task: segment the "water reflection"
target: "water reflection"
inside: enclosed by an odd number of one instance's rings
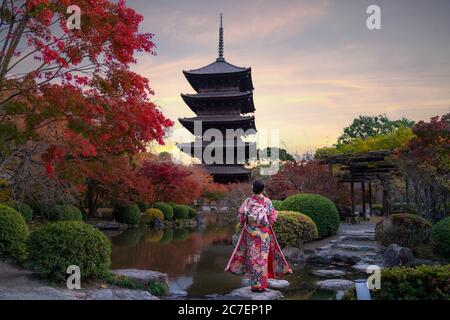
[[[209,217],[210,223],[203,224],[197,229],[174,229],[156,230],[146,227],[141,227],[127,230],[118,235],[109,235],[112,242],[112,269],[131,268],[153,270],[168,273],[171,289],[186,291],[190,297],[199,297],[211,294],[224,294],[243,286],[243,279],[223,271],[232,252],[231,238],[233,230],[233,225],[225,225],[217,224],[214,218]],[[314,283],[318,280],[312,275],[308,266],[298,266],[297,270],[287,278],[291,283],[290,287],[283,292],[287,299],[332,299],[335,295],[331,292],[316,290]]]

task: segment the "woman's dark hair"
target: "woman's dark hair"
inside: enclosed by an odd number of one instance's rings
[[[265,185],[263,181],[258,179],[253,182],[253,192],[256,194],[262,193],[264,191]]]

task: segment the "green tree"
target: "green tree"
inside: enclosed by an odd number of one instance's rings
[[[385,115],[380,115],[376,116],[360,116],[353,120],[352,124],[343,130],[344,133],[338,138],[338,144],[346,144],[350,143],[356,139],[365,139],[376,136],[390,133],[396,130],[401,127],[411,128],[415,124],[414,121],[409,120],[405,118],[398,120],[391,120]]]
[[[272,152],[274,152],[278,149],[278,156],[280,161],[291,161],[291,162],[295,161],[294,157],[285,149],[282,148],[268,147],[264,150],[265,149],[259,149],[258,152],[258,159],[261,160],[271,160]]]

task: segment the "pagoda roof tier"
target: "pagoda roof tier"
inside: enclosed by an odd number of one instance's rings
[[[209,129],[217,129],[223,132],[227,129],[231,129],[235,130],[240,129],[246,131],[250,129],[254,129],[256,133],[255,120],[255,116],[241,116],[236,114],[232,115],[227,114],[225,115],[202,115],[197,117],[189,118],[179,118],[180,123],[193,134],[195,135],[194,129],[195,127],[195,122],[198,121],[202,122],[202,134]]]
[[[239,152],[243,152],[244,159],[249,160],[251,156],[256,157],[257,155],[257,146],[255,142],[243,142],[239,144],[235,143],[231,145],[224,142],[222,149],[223,149],[223,153],[224,159],[231,151],[236,161]],[[177,146],[181,151],[195,158],[196,154],[197,148],[201,148],[201,154],[203,155],[203,150],[213,142],[207,141],[200,141],[201,145],[199,146],[196,145],[196,142],[184,143],[177,144]]]
[[[247,169],[241,165],[231,165],[233,166],[227,165],[228,166],[220,165],[214,165],[212,166],[207,166],[206,169],[208,172],[215,175],[220,174],[247,174],[252,171],[251,170]]]
[[[231,64],[225,61],[225,59],[217,59],[216,61],[204,67],[198,69],[190,70],[184,70],[183,72],[186,78],[196,92],[199,92],[200,84],[203,82],[207,82],[211,80],[217,80],[234,79],[238,81],[239,83],[240,90],[245,91],[249,91],[254,90],[251,75],[251,68],[238,67]]]
[[[208,109],[211,111],[207,113],[213,113],[219,107],[225,104],[231,104],[239,106],[238,113],[251,113],[255,111],[253,99],[253,93],[250,91],[243,92],[235,91],[227,91],[223,92],[203,92],[196,94],[181,94],[181,96],[185,102],[190,108],[193,112],[197,114],[202,113],[206,113],[203,109]],[[200,109],[199,106],[203,106]]]
[[[225,59],[216,59],[216,61],[206,66],[197,69],[193,69],[188,71],[182,71],[186,74],[199,75],[222,74],[242,73],[250,71],[250,68],[236,66],[225,61]]]

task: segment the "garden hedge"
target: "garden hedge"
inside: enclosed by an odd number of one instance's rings
[[[371,294],[373,300],[450,300],[450,265],[424,265],[413,268],[396,267],[396,268],[385,269],[381,271],[381,288],[378,290],[372,290]],[[344,300],[356,300],[356,295],[355,289],[351,289],[344,296]]]
[[[110,242],[103,233],[92,226],[83,222],[77,221],[62,221],[48,224],[37,229],[31,233],[29,244],[29,259],[32,269],[38,273],[44,278],[56,281],[64,281],[67,276],[66,271],[69,265],[77,265],[80,269],[82,279],[100,279],[106,275],[109,271],[111,250]]]
[[[72,205],[57,205],[53,207],[48,211],[48,216],[49,220],[53,222],[60,221],[82,221],[83,217],[83,216],[80,210],[76,207]]]
[[[132,225],[138,224],[140,220],[141,216],[141,212],[139,208],[136,204],[132,204],[134,205],[124,206],[117,206],[114,208],[114,212],[113,212],[115,220],[121,223]]]
[[[276,222],[273,227],[275,233],[280,246],[284,247],[287,246],[297,247],[297,248],[301,247],[302,243],[309,242],[317,238],[318,234],[317,226],[311,218],[301,213],[289,211],[280,211]]]
[[[432,228],[430,239],[433,247],[433,251],[439,256],[450,259],[450,217],[448,217],[435,224]]]
[[[157,209],[161,210],[164,215],[164,219],[169,221],[173,219],[174,215],[174,212],[172,206],[168,204],[160,202],[156,202],[158,203],[154,203],[152,207]]]
[[[28,205],[22,202],[15,202],[12,207],[24,217],[26,223],[32,222],[31,221],[33,216],[33,212],[32,208]]]
[[[188,207],[184,205],[174,205],[173,208],[175,219],[185,219],[188,217],[189,213]]]
[[[278,211],[282,210],[282,205],[283,201],[279,200],[272,200],[272,204],[274,208]]]
[[[6,205],[0,204],[0,257],[11,261],[20,263],[25,260],[27,253],[27,243],[29,235],[29,229],[22,215],[12,208]]]
[[[302,213],[310,217],[316,224],[318,231],[318,236],[321,238],[336,234],[339,228],[340,220],[338,210],[333,202],[325,197],[317,194],[296,194],[287,198],[282,202],[281,209],[284,211],[293,211]]]
[[[429,238],[432,224],[425,219],[415,214],[394,214],[384,219],[377,224],[375,230],[375,239],[386,246],[394,243],[404,247],[410,248],[413,252],[417,252],[417,249],[425,244]]]
[[[196,209],[193,208],[188,206],[187,208],[188,210],[188,218],[192,219],[197,217],[198,214]]]

